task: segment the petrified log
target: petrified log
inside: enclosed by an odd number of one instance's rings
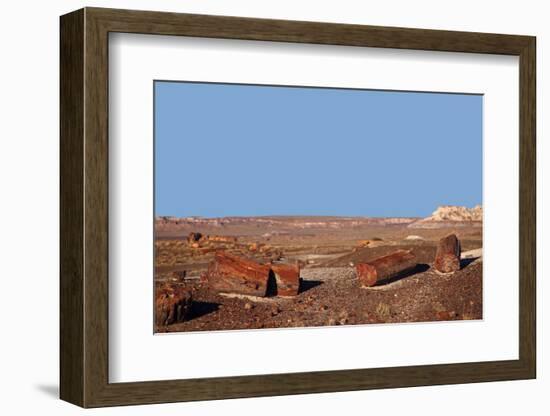
[[[399,250],[388,255],[377,258],[367,263],[360,263],[356,265],[357,275],[360,282],[363,287],[370,287],[381,281],[398,277],[412,270],[417,266],[416,257],[410,250]]]
[[[296,264],[274,264],[270,266],[272,271],[273,272],[276,284],[276,291],[278,296],[295,296],[299,293],[300,279],[300,267]]]
[[[192,301],[191,291],[181,286],[165,284],[156,286],[156,295],[155,322],[158,326],[162,326],[184,321],[191,307]]]
[[[434,268],[441,273],[451,273],[460,270],[460,261],[461,251],[460,242],[455,234],[451,234],[439,240],[434,263]]]
[[[217,252],[213,261],[210,264],[203,280],[213,289],[225,293],[232,293],[262,297],[266,296],[270,270],[269,266],[260,264],[248,259],[228,254],[224,252]]]

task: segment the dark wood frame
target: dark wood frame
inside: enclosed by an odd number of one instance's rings
[[[63,400],[85,407],[89,407],[344,391],[384,388],[526,379],[536,378],[536,283],[535,268],[536,236],[535,117],[536,95],[535,85],[536,41],[534,37],[507,35],[275,20],[91,8],[85,8],[63,16],[60,20],[61,37],[60,48],[61,83],[60,98],[61,159],[60,328],[60,395]],[[345,370],[317,372],[127,383],[109,383],[108,376],[108,41],[109,32],[119,32],[357,46],[511,55],[520,56],[520,140],[518,146],[520,154],[520,179],[519,360]]]

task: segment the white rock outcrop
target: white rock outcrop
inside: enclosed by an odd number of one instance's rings
[[[483,214],[482,206],[478,205],[472,208],[445,205],[437,208],[429,217],[416,221],[409,225],[410,228],[435,228],[448,225],[481,225]]]

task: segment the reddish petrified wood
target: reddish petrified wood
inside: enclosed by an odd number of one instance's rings
[[[362,286],[366,287],[370,287],[383,280],[395,278],[412,270],[417,266],[415,255],[409,250],[399,250],[383,257],[382,256],[367,263],[360,263],[356,265],[357,275]]]
[[[460,270],[460,264],[461,248],[459,240],[455,234],[450,234],[440,240],[437,249],[434,264],[434,268],[441,273],[451,273]]]
[[[162,326],[184,321],[191,307],[192,301],[192,297],[189,290],[181,286],[175,285],[164,284],[156,286],[156,298],[155,321],[156,325]]]
[[[300,267],[296,264],[273,264],[271,266],[275,279],[278,296],[295,296],[299,293],[300,279]]]
[[[203,279],[211,288],[220,292],[228,293],[232,293],[262,297],[266,296],[270,270],[269,266],[260,264],[248,259],[228,254],[224,252],[219,252],[215,254],[215,259],[211,262]]]

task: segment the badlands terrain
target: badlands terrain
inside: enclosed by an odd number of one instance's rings
[[[167,284],[183,288],[191,293],[193,301],[184,321],[155,327],[156,332],[199,331],[387,323],[482,319],[482,208],[443,206],[426,218],[307,217],[261,217],[189,218],[159,217],[155,219],[155,280],[158,285]],[[300,265],[300,283],[298,295],[289,297],[277,296],[255,297],[214,291],[202,277],[218,251],[268,264],[288,263]],[[400,249],[411,250],[418,264],[415,269],[398,278],[364,289],[357,281],[356,266]],[[461,269],[451,274],[441,274],[432,267],[439,239],[453,233],[460,241],[462,252]]]

